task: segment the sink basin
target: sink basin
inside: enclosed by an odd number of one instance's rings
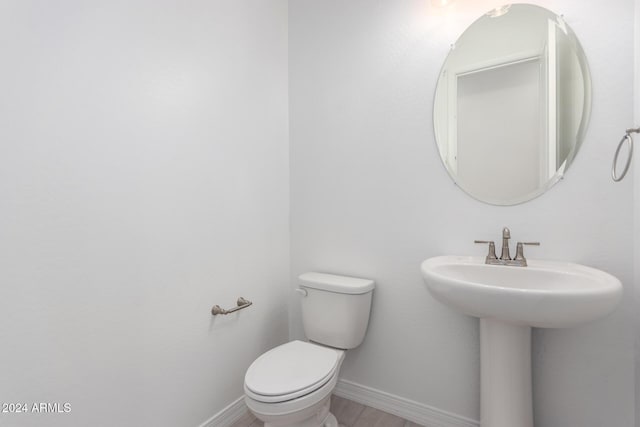
[[[582,265],[564,262],[529,260],[527,268],[484,264],[484,257],[441,256],[428,259],[421,264],[422,273],[429,290],[436,299],[465,314],[476,317],[494,319],[515,324],[546,328],[559,328],[570,327],[602,317],[610,313],[621,299],[622,286],[619,280],[608,273]]]
[[[429,290],[436,299],[464,314],[480,318],[481,418],[480,427],[534,427],[531,370],[531,327],[565,328],[600,318],[612,312],[622,297],[622,286],[619,280],[608,273],[582,265],[562,262],[529,260],[527,267],[487,265],[483,257],[441,256],[428,259],[421,264],[422,274]]]

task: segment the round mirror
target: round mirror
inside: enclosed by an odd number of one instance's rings
[[[478,19],[463,33],[452,47],[442,68],[437,85],[434,106],[434,131],[440,155],[447,170],[457,185],[474,198],[494,205],[513,205],[532,199],[543,193],[560,179],[572,161],[584,136],[590,113],[591,83],[587,62],[578,39],[561,17],[541,7],[527,4],[511,4],[494,9]]]

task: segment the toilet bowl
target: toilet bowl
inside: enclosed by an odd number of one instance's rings
[[[330,398],[337,381],[346,350],[357,347],[362,342],[367,328],[374,284],[372,280],[318,273],[305,273],[299,277],[304,329],[310,342],[295,340],[271,349],[256,359],[247,370],[244,384],[245,402],[250,411],[268,427],[338,427],[338,422],[330,410]]]
[[[260,419],[265,422],[265,427],[277,426],[316,427],[337,427],[337,422],[332,423],[329,407],[330,396],[337,382],[339,370],[344,358],[344,351],[301,341],[293,341],[275,348],[259,357],[250,367],[245,377],[245,402],[251,411]]]

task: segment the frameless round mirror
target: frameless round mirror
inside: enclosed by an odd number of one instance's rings
[[[447,170],[457,185],[474,198],[495,205],[514,205],[541,195],[560,179],[572,161],[584,136],[590,113],[591,83],[587,62],[577,37],[561,17],[542,7],[526,4],[511,4],[494,9],[478,19],[463,33],[452,47],[442,68],[437,85],[434,106],[434,129],[440,155]]]

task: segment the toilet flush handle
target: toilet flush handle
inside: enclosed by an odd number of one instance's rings
[[[295,290],[302,296],[306,297],[308,295],[308,291],[306,289],[300,288],[296,288]]]

